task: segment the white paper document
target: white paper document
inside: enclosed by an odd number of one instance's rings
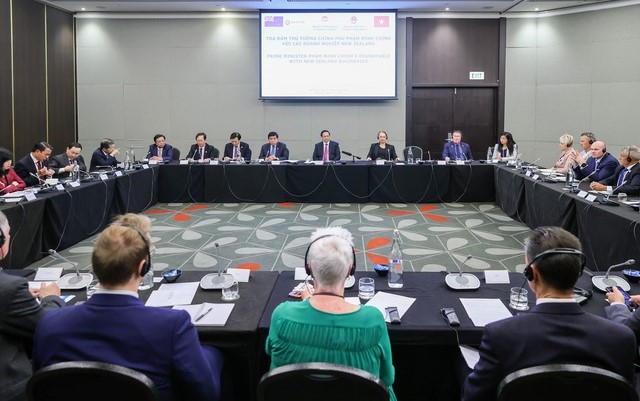
[[[365,305],[376,307],[383,315],[386,322],[391,322],[385,310],[386,307],[393,306],[397,307],[401,319],[404,314],[411,306],[415,302],[415,298],[406,297],[380,291],[375,294],[373,298],[368,301]]]
[[[346,302],[355,305],[360,305],[361,303],[359,297],[346,297],[344,298]]]
[[[485,282],[488,284],[510,284],[509,273],[507,270],[485,270],[484,272],[485,278]]]
[[[61,276],[63,269],[62,267],[50,267],[48,268],[42,267],[38,268],[34,281],[57,281]]]
[[[462,298],[460,300],[465,309],[466,313],[477,327],[484,327],[485,325],[495,321],[501,320],[512,316],[512,315],[500,299],[486,299]]]
[[[28,282],[28,286],[31,290],[31,288],[36,289],[40,289],[42,284],[46,285],[47,286],[56,281],[58,280],[53,280],[55,281],[37,281],[39,282],[34,281],[30,281]]]
[[[250,274],[250,270],[246,269],[230,268],[228,268],[226,272],[228,274],[234,275],[233,276],[237,282],[249,282]]]
[[[174,306],[173,309],[185,310],[189,313],[192,323],[197,326],[224,326],[226,323],[233,309],[234,305],[233,303],[218,304],[208,303],[202,303],[204,304],[188,305],[182,305]]]
[[[467,365],[471,369],[473,369],[479,360],[480,356],[479,357],[479,352],[477,349],[464,345],[460,345],[459,348],[464,359]]]
[[[304,268],[295,268],[294,280],[305,280],[307,276],[307,274]]]
[[[154,306],[158,307],[163,306],[190,305],[194,297],[199,285],[199,282],[192,282],[188,283],[184,283],[162,284],[159,289],[152,292],[145,305],[148,306]]]

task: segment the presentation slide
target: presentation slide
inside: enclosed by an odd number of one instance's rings
[[[262,10],[260,14],[261,50],[261,74],[260,97],[266,99],[295,99],[308,98],[335,99],[393,99],[397,98],[396,65],[396,11],[298,11],[294,12]]]

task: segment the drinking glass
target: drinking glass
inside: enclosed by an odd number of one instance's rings
[[[528,302],[528,291],[521,287],[513,287],[510,291],[510,299],[509,306],[513,309],[520,311],[525,311],[529,309]]]
[[[234,280],[231,284],[227,287],[222,288],[222,295],[221,299],[224,301],[233,301],[239,299],[239,287],[238,282]]]
[[[373,278],[368,277],[364,277],[359,279],[358,286],[359,291],[358,296],[363,299],[370,299],[374,296],[375,292],[375,282]]]
[[[619,202],[626,202],[628,197],[627,198],[627,194],[625,193],[620,192],[619,194],[618,192],[618,198]]]
[[[99,280],[95,279],[94,279],[87,285],[86,290],[86,297],[88,301],[91,297],[100,286]]]

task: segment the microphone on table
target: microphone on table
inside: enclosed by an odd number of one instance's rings
[[[356,159],[361,160],[361,157],[354,155],[352,153],[345,151],[341,151],[341,153],[346,155],[350,157],[352,157]]]
[[[427,149],[428,157],[429,162],[430,162],[432,161],[430,151],[428,150]]]
[[[53,249],[49,249],[48,252],[51,256],[55,258],[60,259],[70,264],[75,267],[76,272],[75,274],[71,273],[64,276],[59,279],[60,283],[65,283],[75,288],[82,288],[90,283],[93,279],[93,275],[90,273],[80,273],[78,263],[73,262],[59,254],[58,252]],[[59,284],[60,288],[67,287],[63,284],[63,285]],[[62,280],[66,278],[65,282]]]
[[[29,172],[30,175],[38,180],[38,185],[42,184],[44,181],[41,177],[31,172]]]
[[[616,276],[610,276],[610,272],[615,268],[632,265],[635,263],[635,259],[630,259],[625,262],[613,265],[608,268],[605,275],[593,276],[592,279],[593,286],[602,292],[606,292],[607,287],[619,286],[625,291],[630,291],[630,286],[628,282],[623,278]]]
[[[217,269],[217,274],[211,274],[204,277],[212,276],[209,285],[214,289],[222,288],[227,287],[232,283],[233,283],[234,279],[233,275],[229,274],[223,274],[221,271],[221,266],[218,249],[219,249],[219,243],[215,241],[214,246],[216,251]]]
[[[450,273],[445,276],[445,282],[447,286],[451,289],[456,290],[472,290],[480,288],[480,281],[474,274],[468,273],[463,273],[460,265],[456,263],[459,273]],[[462,264],[463,265],[467,263],[473,257],[470,255],[468,255]]]

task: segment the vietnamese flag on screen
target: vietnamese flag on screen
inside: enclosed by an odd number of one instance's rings
[[[389,16],[375,16],[374,19],[374,27],[389,27]]]

